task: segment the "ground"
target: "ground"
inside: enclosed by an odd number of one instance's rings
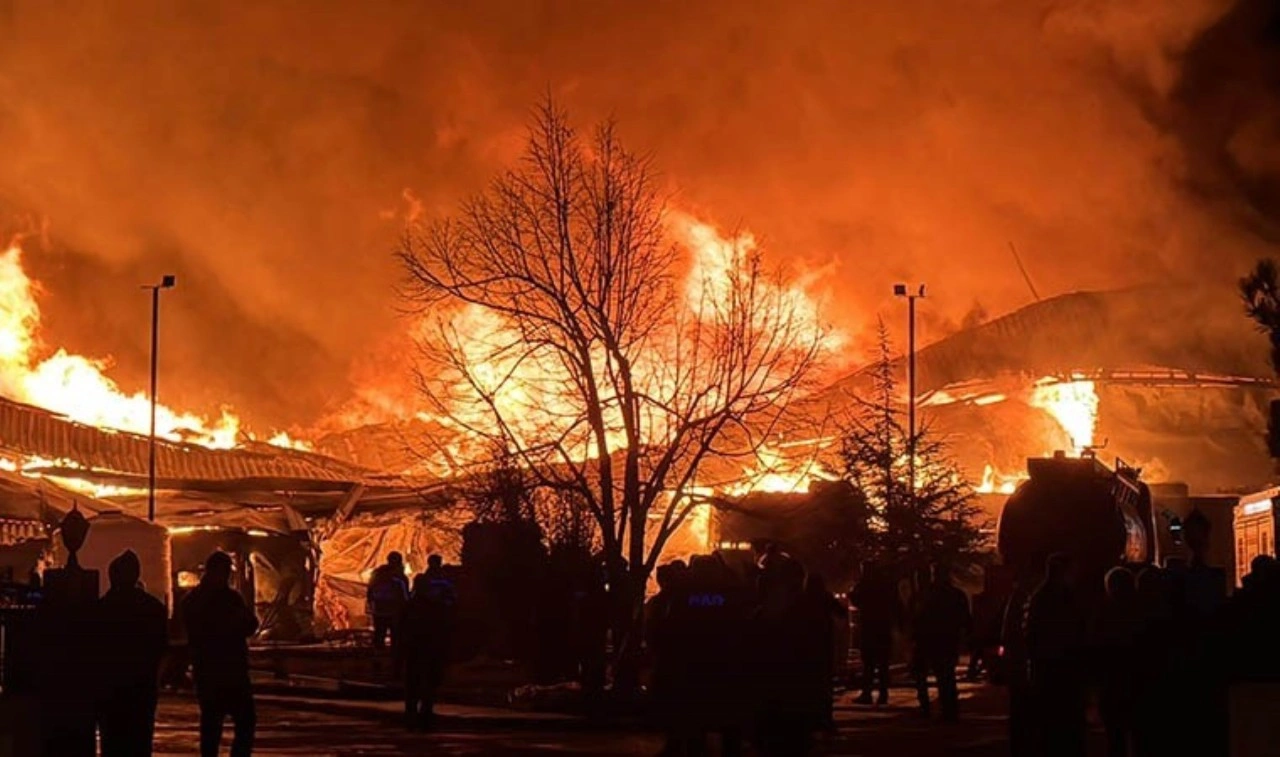
[[[394,703],[278,695],[260,695],[256,755],[308,755],[314,757],[415,754],[466,755],[511,755],[563,753],[586,755],[656,755],[662,738],[633,724],[591,725],[575,717],[532,714],[493,708],[442,705],[439,731],[428,735],[409,734],[400,728]],[[961,755],[969,757],[1004,754],[1004,702],[1002,691],[984,686],[964,686],[961,722],[952,725],[916,716],[914,690],[894,689],[888,708],[855,706],[847,694],[838,698],[836,712],[838,731],[825,738],[819,754],[863,756]],[[161,704],[156,739],[156,755],[189,755],[196,752],[196,706],[188,697],[166,697]]]

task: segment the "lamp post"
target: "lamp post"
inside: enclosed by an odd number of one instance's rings
[[[906,284],[894,284],[894,296],[907,298],[908,304],[908,444],[909,490],[914,498],[916,484],[915,477],[916,455],[916,362],[915,337],[915,310],[916,300],[925,296],[925,285],[921,283],[915,293],[910,292]]]
[[[165,274],[159,283],[142,287],[151,291],[152,301],[150,365],[150,414],[149,459],[148,513],[148,521],[154,521],[156,513],[156,423],[158,360],[159,296],[161,290],[172,288],[176,285],[176,276]]]

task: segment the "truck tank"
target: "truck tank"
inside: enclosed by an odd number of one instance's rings
[[[1102,590],[1101,576],[1113,566],[1150,564],[1155,560],[1155,532],[1149,488],[1139,480],[1139,471],[1117,460],[1116,470],[1109,469],[1090,453],[1075,459],[1060,452],[1049,458],[1028,458],[1028,477],[1007,500],[997,524],[997,547],[1003,562],[1015,574],[1020,585],[1034,584],[1043,573],[1046,558],[1055,553],[1069,553],[1084,585]]]

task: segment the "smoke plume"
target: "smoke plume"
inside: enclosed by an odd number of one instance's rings
[[[148,303],[136,285],[177,272],[180,288],[165,295],[165,395],[209,412],[227,401],[264,426],[308,422],[351,395],[354,375],[369,377],[370,347],[398,330],[391,249],[407,212],[444,213],[516,155],[530,105],[549,90],[584,123],[613,115],[632,145],[653,153],[681,208],[727,228],[749,227],[777,261],[811,274],[832,303],[832,320],[853,335],[867,332],[897,281],[928,282],[925,339],[1025,304],[1032,295],[1009,250],[1012,241],[1040,295],[1172,280],[1230,279],[1275,244],[1280,206],[1276,14],[1265,0],[1027,0],[854,2],[456,2],[76,3],[14,0],[0,4],[0,195],[13,229],[48,227],[48,245],[29,240],[32,274],[46,284],[47,342],[118,359],[117,377],[126,388],[145,386]]]

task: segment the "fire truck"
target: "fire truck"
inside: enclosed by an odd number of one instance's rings
[[[1143,565],[1156,561],[1156,534],[1150,490],[1139,478],[1141,471],[1118,460],[1114,471],[1103,464],[1088,450],[1082,457],[1069,457],[1060,452],[1051,457],[1028,459],[1028,477],[1006,501],[997,526],[997,544],[999,555],[1018,583],[1037,582],[1042,575],[1047,557],[1061,552],[1070,555],[1081,577],[1098,577],[1096,588],[1102,590],[1101,576],[1117,565]]]
[[[988,570],[985,592],[991,593],[987,605],[1004,608],[999,637],[1006,640],[1021,633],[1022,607],[1030,593],[1042,580],[1048,556],[1060,553],[1070,556],[1085,606],[1095,606],[1104,596],[1104,575],[1111,568],[1123,565],[1136,567],[1156,562],[1156,533],[1150,489],[1140,479],[1140,471],[1118,460],[1114,469],[1108,468],[1088,449],[1081,457],[1069,457],[1060,451],[1051,457],[1027,459],[1028,477],[1005,502],[997,526],[997,549],[1002,563]],[[988,652],[998,662],[991,673],[999,681],[1007,662],[1004,646]]]

